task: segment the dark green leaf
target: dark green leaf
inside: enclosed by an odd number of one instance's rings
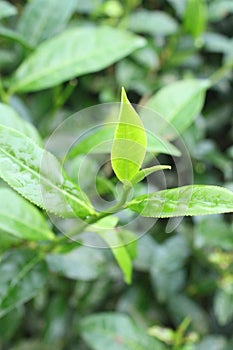
[[[10,234],[8,234],[4,231],[1,231],[0,229],[0,253],[1,253],[7,250],[12,247],[16,246],[21,243],[21,240]]]
[[[5,315],[4,317],[0,318],[1,339],[2,344],[4,341],[5,343],[11,339],[16,331],[16,329],[20,326],[20,322],[22,322],[23,313],[23,309],[24,308],[20,307]]]
[[[209,246],[211,247],[220,248],[226,250],[232,250],[233,246],[233,226],[232,228],[218,216],[210,218],[212,219],[210,221],[209,218],[204,218],[196,223],[195,228],[194,227],[196,245],[199,247]]]
[[[23,340],[25,341],[21,341],[11,348],[11,350],[51,350],[51,344],[44,344],[40,341],[42,340]],[[61,349],[56,343],[56,348],[57,350],[61,350]],[[55,345],[54,343],[53,346]]]
[[[42,289],[47,279],[47,271],[44,263],[40,261],[41,259],[35,252],[31,252],[24,250],[20,250],[16,251],[12,251],[5,254],[2,259],[0,267],[0,318],[15,308],[30,300],[32,298]]]
[[[2,37],[6,39],[9,39],[17,43],[18,43],[24,47],[28,49],[31,49],[31,46],[29,42],[26,41],[24,37],[15,31],[4,27],[2,26],[0,26],[0,37]]]
[[[185,295],[181,294],[172,294],[168,301],[168,306],[169,312],[172,318],[174,323],[178,326],[187,316],[192,320],[192,329],[196,331],[201,334],[205,334],[208,330],[209,324],[209,320],[208,315],[204,309],[193,299],[195,298],[190,298]]]

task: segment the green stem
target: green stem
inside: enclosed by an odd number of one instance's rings
[[[133,187],[129,184],[124,184],[123,190],[120,198],[118,202],[112,208],[108,209],[108,212],[111,214],[115,213],[121,210],[126,202],[127,202],[128,197],[130,192],[132,188]]]
[[[209,78],[211,86],[215,85],[216,84],[233,68],[233,61],[232,61],[230,62],[229,62],[224,65],[214,73]]]
[[[99,213],[100,214],[91,217],[85,222],[77,228],[70,232],[67,236],[63,236],[56,239],[55,241],[48,244],[43,251],[44,252],[49,252],[51,251],[59,245],[67,243],[69,239],[81,233],[90,225],[94,224],[101,219],[114,213],[119,212],[127,201],[130,191],[132,187],[128,184],[124,184],[123,190],[120,198],[118,202],[112,207],[107,210],[107,211]]]

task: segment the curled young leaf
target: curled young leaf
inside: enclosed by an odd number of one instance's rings
[[[120,112],[118,125],[116,126],[113,144],[112,148],[111,159],[113,169],[118,179],[124,183],[126,182],[130,182],[139,170],[144,159],[146,153],[147,141],[146,133],[144,127],[140,118],[130,103],[125,92],[124,88],[122,88],[121,103],[121,108]]]
[[[162,170],[171,169],[171,167],[167,165],[157,165],[155,166],[151,166],[153,167],[143,169],[138,172],[132,180],[132,183],[135,184],[141,181],[146,177],[155,172]]]

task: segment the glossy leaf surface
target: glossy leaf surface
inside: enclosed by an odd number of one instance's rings
[[[215,186],[195,185],[190,185],[161,191],[138,197],[127,204],[127,207],[143,216],[147,217],[168,218],[168,217],[198,215],[213,214],[228,213],[233,212],[233,192],[223,188]]]
[[[39,211],[39,210],[25,200],[13,191],[9,189],[4,188],[0,188],[0,229],[5,232],[22,239],[34,241],[46,240],[50,240],[54,238],[54,234],[50,230],[43,216]]]
[[[50,153],[37,146],[32,140],[26,137],[21,133],[10,128],[0,125],[0,177],[19,193],[33,203],[46,210],[61,216],[68,217],[76,216],[83,217],[95,213],[84,193],[82,193],[78,186],[72,183],[62,169],[57,159]]]
[[[121,108],[119,117],[119,121],[116,127],[114,135],[114,139],[112,148],[111,157],[112,167],[116,175],[120,181],[125,182],[130,181],[136,174],[140,168],[146,153],[147,141],[146,133],[144,127],[140,118],[134,109],[129,102],[124,89],[122,89],[121,104]]]

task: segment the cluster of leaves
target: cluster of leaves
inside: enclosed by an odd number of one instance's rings
[[[233,52],[231,35],[233,6],[231,0],[170,0],[157,2],[134,0],[85,0],[32,0],[25,4],[19,1],[9,2],[1,0],[0,5],[0,98],[0,189],[1,198],[0,207],[0,345],[4,349],[44,350],[55,346],[59,349],[124,349],[191,350],[211,348],[227,350],[232,348],[233,290],[232,258],[233,238],[232,213],[225,218],[219,214],[233,211],[232,148],[233,132],[231,118],[231,109]],[[165,122],[155,136],[145,130],[141,119],[130,103],[123,89],[118,122],[96,130],[76,144],[68,154],[66,168],[77,170],[84,154],[94,152],[111,154],[112,171],[108,177],[103,167],[95,182],[99,193],[103,197],[115,196],[116,204],[105,212],[97,212],[93,206],[94,198],[88,197],[52,154],[44,149],[44,141],[59,124],[76,111],[93,104],[118,101],[120,85],[125,86],[131,100],[159,113]],[[168,172],[167,179],[173,189],[154,192],[148,195],[144,178],[159,170],[169,169],[171,165],[154,165],[150,155],[158,155],[162,163],[171,164],[181,155],[175,143],[177,133],[183,135],[194,165],[194,182],[205,184],[176,188],[174,172]],[[218,214],[210,219],[204,216],[186,220],[171,233],[165,234],[166,219],[157,222],[150,234],[136,241],[137,234],[144,226],[125,231],[123,224],[133,218],[134,212],[145,217],[165,218],[183,215]],[[76,218],[70,236],[84,233],[78,243],[60,235],[42,209],[65,219]],[[82,242],[87,231],[94,234],[109,246],[124,275],[126,286],[109,250],[88,248]],[[94,186],[90,167],[86,187]],[[118,179],[122,184],[119,199],[115,186]],[[133,186],[135,193],[134,199],[127,199]],[[109,145],[103,149],[97,147],[101,142]],[[155,175],[155,189],[159,190],[158,179]]]

